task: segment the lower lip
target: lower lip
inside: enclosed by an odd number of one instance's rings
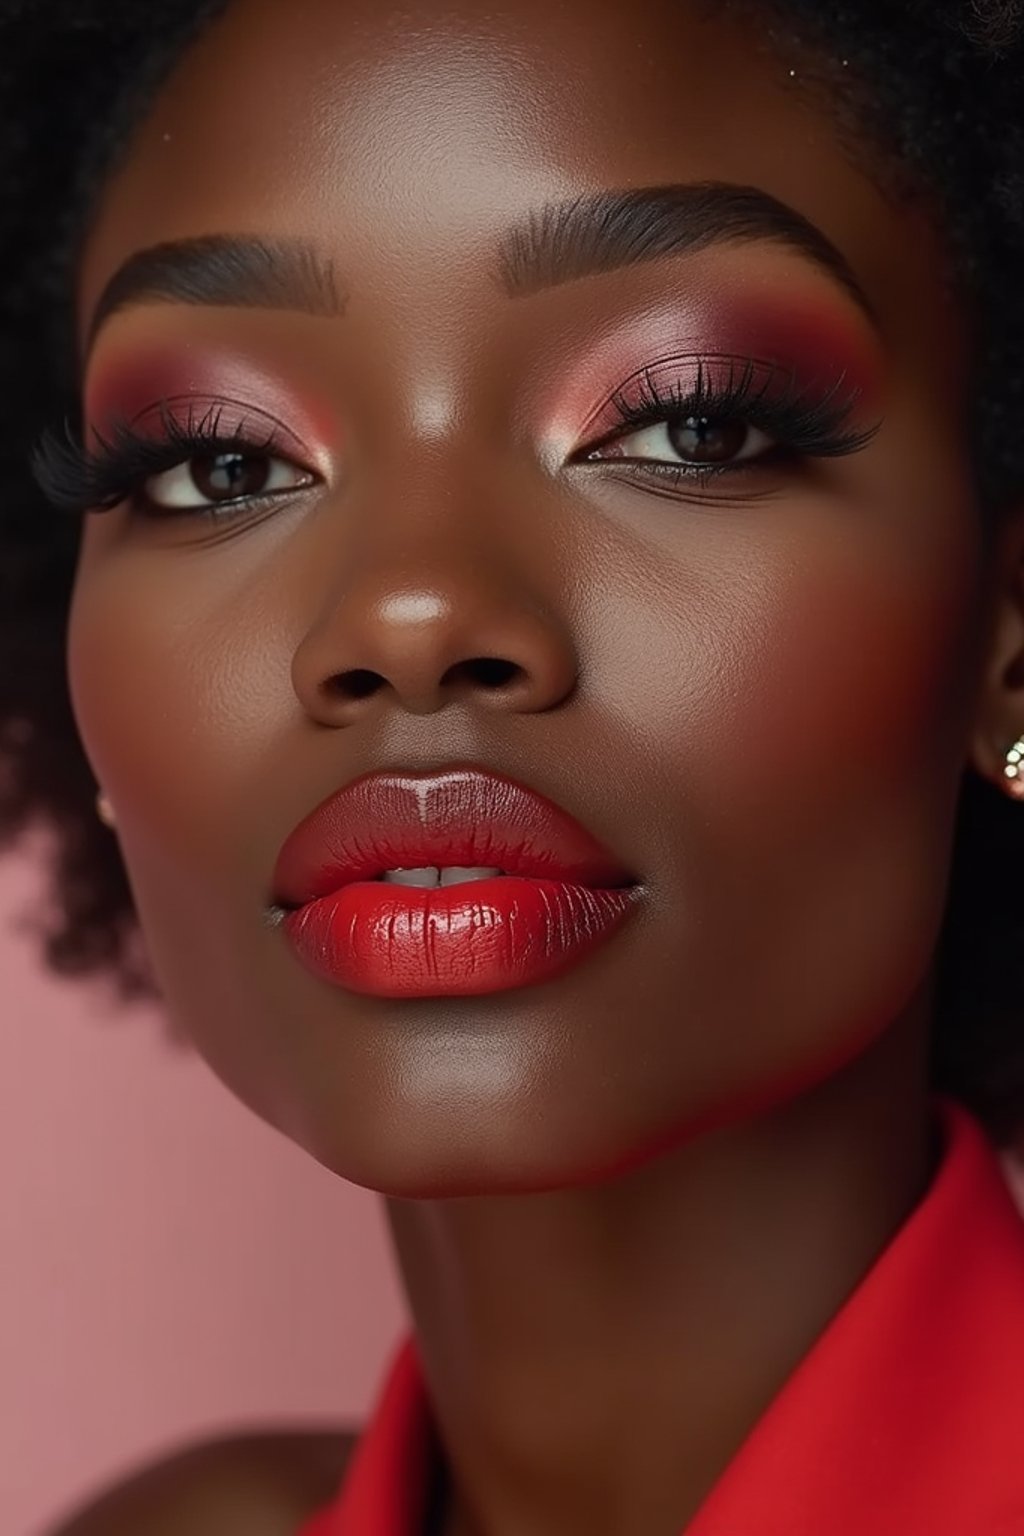
[[[594,889],[552,880],[501,876],[441,887],[419,888],[378,881],[356,881],[287,914],[281,926],[302,961],[313,973],[354,992],[388,998],[481,995],[546,981],[575,965],[612,937],[636,904],[640,888]]]

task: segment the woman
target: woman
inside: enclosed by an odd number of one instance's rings
[[[354,1453],[340,1430],[302,1443],[202,1446],[136,1473],[73,1518],[65,1533],[299,1531],[305,1536],[557,1536],[686,1531],[691,1536],[939,1535],[1024,1532],[1024,1234],[998,1165],[1024,1105],[1018,870],[1024,754],[1024,143],[1021,21],[1015,4],[593,3],[233,0],[215,5],[18,7],[8,25],[5,310],[8,832],[41,812],[58,827],[61,924],[47,939],[52,967],[146,984],[130,945],[138,921],[155,994],[231,1091],[325,1166],[383,1196],[413,1320]]]

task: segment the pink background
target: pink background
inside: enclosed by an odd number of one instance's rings
[[[200,1059],[166,1040],[159,1012],[149,1008],[116,1015],[85,986],[48,979],[12,923],[44,893],[30,845],[0,861],[0,967],[4,1015],[0,1038],[0,1527],[5,1536],[36,1536],[131,1464],[196,1437],[244,1428],[360,1422],[406,1317],[378,1197],[338,1179],[235,1101]]]

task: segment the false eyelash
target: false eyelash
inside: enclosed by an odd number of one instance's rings
[[[66,418],[61,428],[48,427],[41,435],[31,454],[31,468],[36,484],[56,510],[74,515],[112,509],[151,477],[171,469],[196,456],[231,452],[266,453],[277,445],[276,429],[265,438],[251,435],[243,418],[232,431],[221,431],[222,405],[212,406],[197,420],[190,411],[187,422],[178,421],[163,401],[160,408],[163,436],[155,437],[139,433],[121,417],[113,421],[108,439],[96,432],[97,448],[86,448],[80,430]]]
[[[756,363],[748,358],[738,379],[735,374],[736,359],[731,359],[728,383],[720,387],[706,382],[704,360],[699,361],[696,385],[675,381],[667,387],[657,382],[650,368],[643,370],[636,394],[629,400],[621,389],[610,400],[619,420],[613,432],[603,434],[600,444],[592,444],[589,453],[623,434],[623,428],[634,430],[666,421],[697,416],[718,419],[739,418],[768,432],[790,451],[816,457],[836,457],[857,452],[868,445],[879,431],[881,422],[860,431],[842,429],[860,392],[855,389],[840,398],[838,393],[846,374],[842,374],[824,397],[810,398],[799,387],[792,371],[785,391],[772,393],[772,373],[759,388],[752,387]],[[739,472],[760,462],[755,459],[732,465],[666,465],[662,467],[696,477]]]

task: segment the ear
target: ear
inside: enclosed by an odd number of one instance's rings
[[[1015,798],[1024,799],[1024,504],[1005,516],[989,556],[990,576],[987,592],[988,614],[986,637],[981,658],[980,677],[970,749],[970,762],[977,772]],[[1019,746],[1019,758],[1007,759],[1015,743]]]

